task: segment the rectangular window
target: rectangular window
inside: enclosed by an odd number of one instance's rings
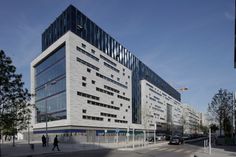
[[[82,43],[81,46],[84,48],[86,48],[86,45]]]
[[[128,121],[115,119],[114,121],[117,123],[128,123]]]
[[[78,47],[76,47],[78,51],[79,51],[85,55],[91,58],[96,61],[99,61],[99,58],[98,58],[84,50]]]
[[[119,70],[110,65],[105,62],[104,61],[104,65],[109,68],[113,70],[118,73],[119,73]]]
[[[119,93],[120,91],[116,89],[106,85],[104,85],[104,88],[110,90],[114,92]]]
[[[96,77],[97,76],[104,79],[117,85],[127,89],[127,86],[126,86],[122,84],[107,77],[99,73],[96,73]]]
[[[93,69],[97,71],[99,71],[99,68],[81,59],[77,57],[77,61]]]
[[[85,81],[86,81],[86,77],[82,76],[82,80]]]
[[[89,100],[87,100],[87,102],[88,104],[102,107],[116,110],[120,110],[120,108],[115,106],[110,105],[98,102]]]
[[[91,120],[102,121],[103,121],[103,118],[99,117],[90,116],[86,115],[83,115],[83,119]]]
[[[89,99],[99,100],[99,97],[85,93],[81,92],[77,92],[77,95],[84,97],[91,98]]]
[[[118,98],[128,101],[130,101],[130,99],[126,97],[119,95],[117,95]]]
[[[109,59],[105,57],[102,55],[100,55],[100,59],[101,58],[105,61],[109,63],[114,66],[116,66],[116,63],[115,63]]]
[[[86,83],[82,82],[82,86],[86,87]]]
[[[117,117],[117,115],[108,113],[101,112],[100,115],[103,116],[115,118]]]
[[[115,94],[113,93],[108,91],[100,88],[96,87],[96,90],[103,93],[113,96]]]

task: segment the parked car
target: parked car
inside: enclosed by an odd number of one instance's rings
[[[168,143],[173,144],[183,144],[183,138],[179,136],[173,136],[170,140],[170,142]]]
[[[156,137],[156,141],[161,141],[162,140],[162,136],[157,135]]]
[[[184,134],[182,137],[183,140],[187,140],[191,139],[191,136],[187,134]]]
[[[147,136],[146,141],[150,142],[154,142],[154,137],[152,136],[149,137],[148,138]]]
[[[156,134],[156,140],[159,141],[165,140],[166,136],[167,135],[163,134],[159,133],[160,134]]]
[[[156,141],[160,141],[165,140],[166,137],[165,134],[156,134],[155,139],[156,137]],[[149,136],[151,137],[147,137],[146,141],[150,142],[154,142],[154,136]]]
[[[168,135],[165,136],[165,140],[168,141],[170,140],[172,136],[168,134]]]

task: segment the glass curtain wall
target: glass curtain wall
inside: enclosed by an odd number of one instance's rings
[[[49,122],[50,121],[58,120],[62,119],[66,119],[66,93],[65,60],[65,44],[64,44],[57,49],[48,57],[40,63],[39,64],[35,66],[35,97],[37,116],[37,123],[44,122],[46,121],[46,115]]]

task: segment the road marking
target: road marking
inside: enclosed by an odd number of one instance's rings
[[[160,149],[155,147],[153,148],[149,148],[149,150],[155,150]]]
[[[178,149],[174,152],[180,152],[184,150],[185,149]]]
[[[169,149],[167,148],[161,148],[158,150],[163,151]]]
[[[192,150],[188,150],[184,152],[186,154],[192,152]]]
[[[171,148],[169,149],[165,150],[169,152],[176,150],[176,148]]]

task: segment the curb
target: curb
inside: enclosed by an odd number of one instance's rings
[[[83,149],[79,150],[65,151],[50,152],[38,153],[24,154],[25,155],[15,156],[6,156],[9,157],[32,157],[43,156],[52,155],[52,154],[56,156],[57,155],[62,154],[66,154],[76,152],[86,151],[105,150],[113,150],[115,149],[105,148],[99,148],[97,149],[91,149],[81,150]]]
[[[128,148],[117,148],[117,150],[124,151],[131,151],[140,150],[144,149],[149,148],[160,146],[168,145],[169,142],[161,142],[163,143],[158,143],[150,145],[149,145],[142,147]]]
[[[206,137],[201,137],[203,138],[199,138],[188,140],[183,141],[186,143],[190,142],[194,142],[204,140],[209,138]]]

